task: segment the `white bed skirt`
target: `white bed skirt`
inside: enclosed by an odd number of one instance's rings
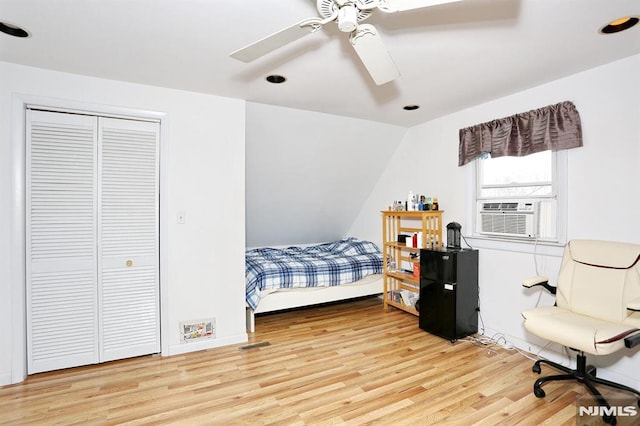
[[[358,281],[338,286],[322,287],[279,289],[261,293],[259,303],[255,311],[247,307],[246,310],[246,322],[247,330],[252,333],[255,331],[255,321],[254,314],[272,312],[287,309],[343,300],[370,295],[381,294],[383,291],[383,281],[382,274],[370,275]]]

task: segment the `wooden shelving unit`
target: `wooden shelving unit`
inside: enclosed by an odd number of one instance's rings
[[[442,248],[442,217],[443,211],[382,211],[383,255],[385,260],[383,273],[384,293],[384,308],[387,309],[389,305],[417,316],[418,312],[412,303],[407,304],[400,295],[402,290],[410,291],[413,299],[419,297],[419,277],[414,277],[413,273],[407,272],[411,267],[414,261],[411,257],[411,253],[419,254],[421,248],[415,248],[398,242],[398,235],[412,235],[421,232],[422,236],[420,247],[425,248]],[[397,267],[393,270],[389,268],[394,262]]]

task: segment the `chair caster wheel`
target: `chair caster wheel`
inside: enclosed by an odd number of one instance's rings
[[[541,373],[541,369],[540,365],[536,363],[537,364],[534,364],[532,368],[532,372],[539,374]]]
[[[539,398],[545,397],[546,394],[545,394],[544,390],[539,387],[534,386],[534,395]]]
[[[603,418],[604,423],[612,425],[616,425],[617,424],[617,420],[615,416],[604,415]]]

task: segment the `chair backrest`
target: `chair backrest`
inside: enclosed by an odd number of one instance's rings
[[[640,313],[626,309],[627,302],[640,296],[640,245],[627,243],[589,240],[572,240],[566,246],[558,278],[556,300],[557,306],[577,313],[607,321],[630,323],[640,327]]]

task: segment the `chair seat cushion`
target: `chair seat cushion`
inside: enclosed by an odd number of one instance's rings
[[[521,313],[525,320],[524,324],[526,330],[540,337],[574,349],[580,350],[595,355],[604,355],[612,353],[624,348],[624,334],[634,329],[633,325],[621,323],[614,323],[579,314],[553,306],[534,308]],[[606,343],[596,343],[610,340],[614,340]]]

